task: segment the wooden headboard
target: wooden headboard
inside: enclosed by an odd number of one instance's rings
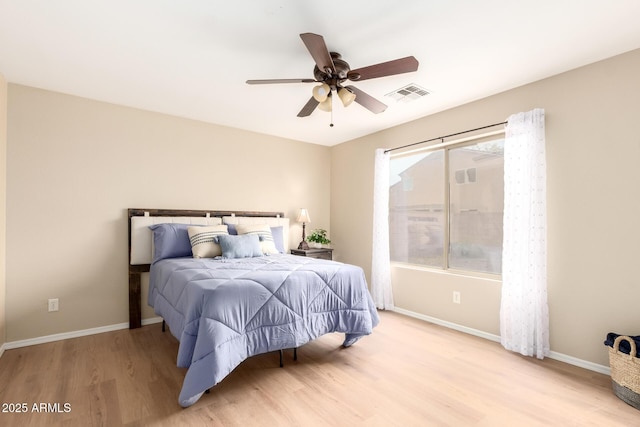
[[[219,218],[221,222],[223,217],[254,217],[277,218],[284,218],[284,213],[280,212],[231,211],[205,210],[183,210],[161,209],[138,209],[130,208],[128,211],[128,234],[129,280],[129,319],[130,329],[141,327],[141,273],[150,272],[150,263],[145,263],[141,264],[132,257],[132,217],[180,217],[186,219],[192,219],[194,224],[207,219],[214,219]]]

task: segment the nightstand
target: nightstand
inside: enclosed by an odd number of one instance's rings
[[[332,253],[333,249],[329,248],[320,248],[318,249],[309,249],[305,250],[299,249],[291,249],[291,254],[293,255],[302,256],[321,259],[332,260]]]

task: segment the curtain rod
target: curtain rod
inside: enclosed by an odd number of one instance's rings
[[[485,129],[501,125],[504,125],[508,123],[508,120],[503,122],[497,123],[480,127],[451,134],[443,136],[422,141],[413,143],[398,147],[385,150],[384,152],[385,154],[389,152],[410,147],[413,146],[439,140],[443,140],[450,137],[457,136],[463,134]]]

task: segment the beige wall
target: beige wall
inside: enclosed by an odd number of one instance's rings
[[[295,220],[299,207],[308,207],[315,227],[329,228],[330,152],[328,147],[297,142],[104,103],[13,84],[8,84],[6,325],[7,342],[128,322],[126,208],[173,208],[281,211]],[[59,298],[60,312],[47,313],[48,298]],[[292,246],[300,240],[301,227],[294,221],[291,234]],[[153,314],[144,310],[143,318]]]
[[[607,352],[602,343],[608,331],[640,335],[640,282],[636,268],[640,254],[639,198],[640,170],[640,49],[626,54],[490,97],[363,138],[331,147],[331,227],[337,255],[341,260],[361,265],[369,272],[371,264],[372,190],[374,148],[390,148],[504,120],[511,114],[540,107],[545,109],[548,171],[548,278],[551,350],[556,352],[603,365],[608,365]],[[499,336],[500,282],[394,267],[392,275],[396,305],[401,308]],[[459,306],[452,303],[452,290],[461,291],[462,302]],[[430,102],[428,98],[415,102]]]
[[[6,242],[6,159],[7,137],[7,82],[0,73],[0,348],[6,341]]]

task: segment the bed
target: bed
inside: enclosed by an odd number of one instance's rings
[[[188,407],[197,401],[205,391],[221,381],[246,358],[262,353],[298,347],[324,334],[338,332],[345,334],[343,346],[348,347],[371,332],[378,322],[378,315],[368,290],[363,270],[359,267],[333,261],[289,255],[288,219],[282,213],[201,211],[168,211],[129,209],[130,259],[130,302],[139,304],[139,273],[150,270],[149,290],[147,301],[164,320],[172,333],[180,342],[177,359],[177,366],[188,368],[178,400],[181,406]],[[140,323],[138,318],[132,318],[130,324],[133,328]],[[136,317],[140,311],[138,306],[130,310]]]

